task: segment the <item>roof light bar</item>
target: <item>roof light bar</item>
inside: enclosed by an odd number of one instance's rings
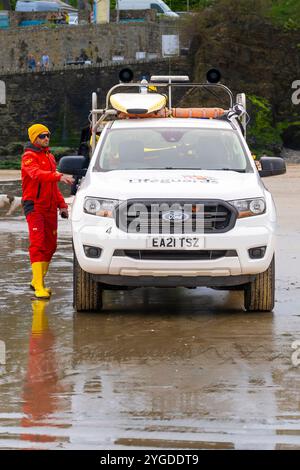
[[[186,75],[177,76],[165,75],[152,75],[150,79],[151,82],[164,83],[172,83],[185,82],[189,82],[190,80],[188,76]]]

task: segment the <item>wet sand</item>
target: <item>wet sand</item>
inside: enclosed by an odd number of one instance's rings
[[[98,314],[87,313],[76,314],[72,307],[72,256],[69,223],[61,219],[59,225],[60,243],[47,280],[54,292],[50,302],[32,301],[29,289],[30,273],[27,252],[27,228],[21,213],[9,219],[2,213],[0,220],[0,271],[0,339],[6,344],[6,365],[0,365],[0,449],[172,449],[300,449],[300,364],[296,365],[300,352],[300,222],[299,211],[300,189],[300,166],[289,166],[287,175],[264,179],[265,185],[272,190],[278,210],[277,289],[274,313],[245,313],[242,309],[242,298],[239,292],[220,292],[208,289],[140,289],[130,292],[105,292],[104,311]],[[0,192],[18,189],[10,183],[5,183]]]

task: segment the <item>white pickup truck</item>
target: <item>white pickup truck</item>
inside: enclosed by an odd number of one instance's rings
[[[172,89],[187,77],[154,77],[148,85],[143,82],[116,85],[109,91],[105,109],[97,109],[96,97],[93,93],[92,125],[93,133],[93,152],[88,168],[84,156],[63,157],[60,162],[60,171],[82,177],[72,208],[71,219],[74,250],[74,306],[77,311],[99,311],[102,307],[102,292],[107,289],[122,290],[148,286],[163,287],[188,287],[205,286],[217,289],[243,290],[245,311],[270,311],[274,308],[275,263],[274,259],[276,215],[272,196],[262,183],[261,177],[281,174],[286,171],[283,159],[275,157],[261,157],[259,170],[245,141],[246,119],[245,100],[243,95],[238,95],[238,103],[234,103],[231,91],[220,83],[191,84],[186,86],[223,89],[229,96],[230,104],[227,110],[219,108],[171,108]],[[160,87],[167,87],[168,103],[166,96],[157,92]],[[122,86],[126,87],[126,93],[115,93]],[[103,129],[96,145],[97,130]],[[139,92],[130,93],[134,86]]]

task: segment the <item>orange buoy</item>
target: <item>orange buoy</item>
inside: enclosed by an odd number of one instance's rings
[[[215,118],[221,117],[225,113],[224,109],[220,108],[172,108],[172,116],[176,118]]]
[[[142,114],[119,112],[117,117],[120,119],[128,119],[151,118],[166,118],[170,117],[179,118],[204,118],[208,119],[219,118],[225,114],[225,110],[221,108],[172,108],[171,110],[165,107],[155,112]]]

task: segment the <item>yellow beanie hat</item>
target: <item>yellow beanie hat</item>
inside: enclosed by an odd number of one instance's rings
[[[31,142],[32,143],[34,143],[39,134],[46,132],[50,133],[49,129],[44,125],[40,124],[35,124],[28,128],[28,135]]]

